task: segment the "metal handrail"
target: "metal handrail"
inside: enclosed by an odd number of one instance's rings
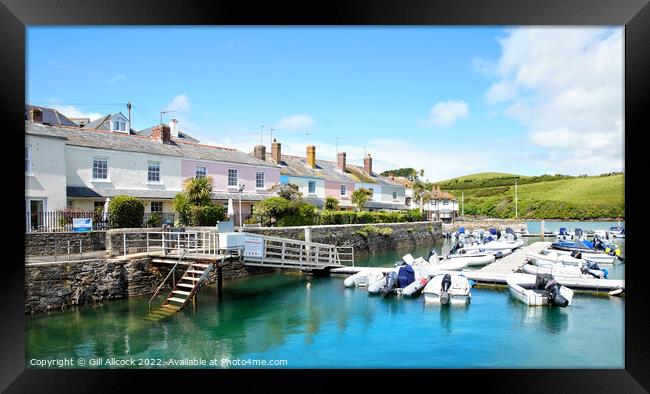
[[[152,297],[150,298],[149,303],[149,310],[151,310],[151,304],[153,300],[156,296],[164,284],[165,284],[169,277],[175,270],[177,266],[180,262],[185,256],[188,252],[187,248],[181,256],[174,265],[155,291]]]

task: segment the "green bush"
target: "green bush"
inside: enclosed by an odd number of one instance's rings
[[[152,212],[146,222],[146,226],[149,227],[161,227],[162,225],[162,217],[160,213],[158,212]]]
[[[294,226],[313,225],[316,220],[316,216],[315,207],[308,203],[300,201],[293,201],[290,205],[285,214],[280,217],[277,222],[277,226]]]
[[[142,226],[144,214],[144,204],[136,198],[124,195],[115,196],[110,202],[108,210],[110,223],[112,228],[138,228]]]
[[[193,226],[215,226],[218,221],[223,221],[225,217],[225,207],[218,205],[210,205],[206,206],[192,206],[190,209],[190,217],[189,224]]]

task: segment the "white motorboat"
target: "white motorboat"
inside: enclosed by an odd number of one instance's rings
[[[573,257],[571,254],[561,254],[554,250],[547,249],[543,249],[538,253],[526,253],[525,255],[528,260],[539,266],[550,266],[556,264],[563,264],[567,265],[580,266],[584,261],[578,258]]]
[[[512,273],[505,278],[512,296],[530,306],[550,305],[564,307],[570,305],[573,295],[573,290],[561,285],[549,274],[543,274],[535,275],[523,273]]]
[[[363,270],[346,278],[344,281],[344,287],[368,287],[369,284],[383,278],[384,274],[380,270],[374,269],[370,269],[366,270]]]
[[[465,305],[470,303],[471,297],[470,284],[465,276],[457,274],[440,274],[433,277],[424,288],[423,292],[425,299],[425,303],[429,303],[459,305]]]
[[[572,256],[579,258],[583,260],[596,262],[597,264],[604,265],[611,265],[623,263],[616,255],[612,255],[604,253],[576,252],[560,250],[555,250],[559,255]]]
[[[464,250],[469,251],[469,250],[482,249],[486,251],[495,252],[501,251],[505,249],[509,249],[511,251],[525,245],[524,240],[504,241],[495,241],[493,240],[486,243],[469,245],[463,247]]]
[[[609,231],[607,232],[614,238],[625,238],[625,231],[624,227],[616,226],[614,227],[610,227]]]
[[[543,266],[531,264],[526,264],[522,266],[522,271],[529,274],[550,274],[555,277],[574,278],[607,278],[607,270],[589,270],[588,266],[584,265],[581,267],[571,265],[569,266],[559,263],[557,264],[547,265]]]
[[[609,236],[606,230],[594,230],[594,236],[603,239],[609,239]]]

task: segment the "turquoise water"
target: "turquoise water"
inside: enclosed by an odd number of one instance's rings
[[[544,223],[545,231],[559,231],[560,226],[572,231],[577,228],[587,231],[602,230],[607,230],[611,227],[619,225],[625,227],[625,221],[616,222],[618,221],[595,221],[591,222],[585,221],[586,222],[576,221],[550,221],[546,220]],[[541,229],[541,221],[526,221],[528,231],[532,234],[539,234]]]
[[[597,297],[577,294],[569,308],[528,307],[511,298],[507,290],[472,289],[472,303],[466,307],[442,307],[425,305],[422,298],[408,299],[370,297],[364,289],[345,289],[342,277],[312,278],[287,273],[265,275],[224,283],[224,300],[217,300],[214,286],[207,286],[200,292],[197,305],[157,323],[142,320],[147,312],[147,298],[118,301],[62,312],[26,318],[26,360],[29,368],[31,359],[84,358],[149,359],[143,367],[188,358],[207,361],[205,368],[229,367],[221,360],[286,360],[286,368],[351,368],[358,367],[415,368],[624,368],[624,298]],[[418,256],[426,253],[427,247],[413,251],[391,252],[358,261],[358,265],[389,266],[406,252]],[[435,247],[444,252],[449,248],[449,242],[439,242]],[[216,360],[216,365],[210,367],[209,360]]]

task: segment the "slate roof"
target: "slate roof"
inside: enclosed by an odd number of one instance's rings
[[[164,144],[157,140],[142,136],[125,134],[74,127],[56,127],[26,122],[25,129],[26,134],[65,137],[67,145],[123,151],[172,156],[186,159],[220,161],[267,167],[276,167],[276,165],[259,160],[243,152],[234,149],[218,147],[174,140]]]
[[[71,127],[78,127],[78,124],[77,124],[56,110],[51,108],[29,105],[25,105],[25,120],[28,120],[29,115],[29,111],[34,108],[40,109],[43,113],[43,123],[51,125],[61,125]]]
[[[450,193],[443,191],[440,190],[439,185],[436,189],[436,185],[432,186],[432,192],[434,199],[443,199],[456,200],[456,197]]]
[[[321,178],[330,181],[335,181],[353,183],[360,182],[382,184],[399,187],[403,185],[398,182],[379,175],[375,173],[369,174],[364,171],[363,167],[351,165],[346,165],[346,171],[344,174],[338,167],[338,163],[333,161],[321,160],[316,160],[316,167],[312,168],[307,165],[306,158],[302,157],[283,154],[281,164],[281,174],[285,175]],[[265,160],[270,163],[275,163],[268,153]]]
[[[72,198],[100,198],[113,197],[119,195],[126,195],[139,198],[154,199],[171,199],[179,192],[167,190],[149,190],[145,189],[141,190],[133,189],[112,189],[94,188],[83,186],[67,186],[67,197]],[[238,193],[232,193],[212,192],[212,198],[218,200],[227,200],[231,198],[236,202],[239,197]],[[242,193],[242,201],[260,201],[271,196],[271,195],[249,193]]]
[[[199,140],[182,131],[178,131],[179,138],[178,139],[186,141],[194,142],[198,143],[200,141]],[[147,136],[151,136],[153,128],[158,126],[152,126],[150,127],[136,132],[137,135]]]

